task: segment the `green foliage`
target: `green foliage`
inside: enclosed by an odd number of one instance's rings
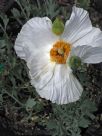
[[[4,65],[2,64],[0,64],[0,72],[1,74],[4,70]]]
[[[47,128],[51,131],[53,136],[68,136],[66,135],[71,136],[80,136],[81,128],[86,128],[91,124],[91,120],[93,120],[95,116],[92,113],[96,111],[97,109],[95,105],[95,103],[90,101],[84,93],[82,97],[79,102],[69,104],[67,105],[59,105],[53,104],[53,113],[47,123]]]
[[[32,109],[36,104],[35,100],[33,98],[29,98],[26,103],[26,107],[27,111],[28,109]]]
[[[45,5],[46,15],[49,16],[52,20],[52,18],[56,17],[59,13],[58,7],[56,1],[52,0],[44,0],[46,7]]]
[[[13,8],[12,11],[13,15],[15,18],[19,18],[21,16],[19,10],[15,8]]]
[[[13,7],[12,11],[11,11],[15,19],[17,20],[20,25],[22,25],[22,23],[20,19],[21,17],[20,11],[18,9],[14,8]]]
[[[2,19],[4,26],[5,31],[6,29],[6,28],[8,24],[9,20],[7,16],[8,15],[6,15],[2,13],[1,12],[0,17]],[[2,26],[1,23],[0,26]]]
[[[26,20],[27,21],[29,19],[30,15],[30,5],[28,0],[16,0],[16,4],[17,3],[21,10],[21,14]],[[16,9],[16,11],[16,16],[18,13]]]
[[[3,102],[3,97],[1,93],[0,96],[0,106]]]
[[[79,3],[80,7],[87,9],[88,9],[90,4],[90,0],[78,0],[78,5]]]

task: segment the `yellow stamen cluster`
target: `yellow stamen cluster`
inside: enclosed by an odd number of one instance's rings
[[[71,49],[71,44],[68,43],[61,40],[59,41],[58,41],[54,44],[52,49],[50,51],[50,55],[51,61],[53,61],[59,64],[65,64]]]

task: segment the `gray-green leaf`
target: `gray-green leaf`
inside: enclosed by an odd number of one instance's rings
[[[26,103],[26,109],[32,109],[36,104],[36,102],[33,98],[29,98]]]

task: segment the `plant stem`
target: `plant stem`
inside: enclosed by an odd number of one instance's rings
[[[5,93],[17,102],[20,106],[24,107],[26,105],[23,104],[12,95],[7,91],[5,89]]]

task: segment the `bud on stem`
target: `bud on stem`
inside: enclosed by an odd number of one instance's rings
[[[69,63],[70,67],[75,69],[81,66],[81,59],[77,56],[72,56],[71,58],[70,56]]]
[[[61,35],[63,33],[64,29],[64,24],[61,18],[57,17],[54,21],[52,25],[52,32],[57,35]]]

